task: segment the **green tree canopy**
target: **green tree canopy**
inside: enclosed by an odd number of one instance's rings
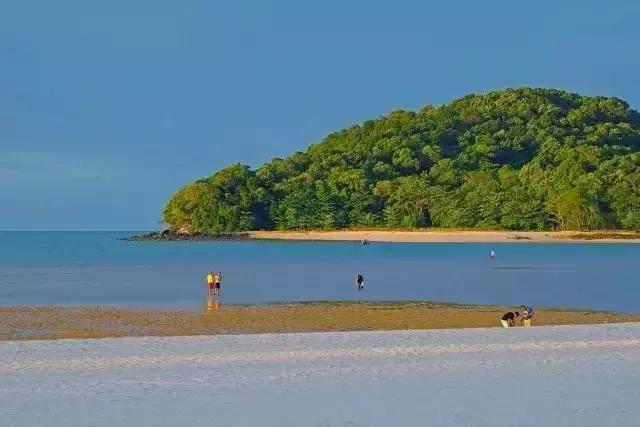
[[[167,202],[162,218],[174,229],[204,232],[214,232],[256,229],[333,229],[351,227],[409,228],[433,226],[525,230],[614,228],[640,229],[640,114],[619,98],[586,97],[558,90],[523,88],[491,92],[484,95],[469,95],[439,107],[427,106],[416,112],[397,110],[386,116],[329,134],[324,140],[285,159],[274,159],[255,170],[239,164],[232,165],[182,188]]]

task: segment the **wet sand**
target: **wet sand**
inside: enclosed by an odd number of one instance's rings
[[[300,332],[437,329],[485,327],[499,327],[499,317],[505,312],[519,309],[512,307],[469,306],[432,303],[303,303],[257,306],[233,306],[225,307],[210,301],[200,312],[114,308],[62,307],[0,307],[0,340],[14,340],[143,336],[168,336]],[[550,309],[536,309],[534,325],[559,325],[640,322],[640,316],[608,312]]]
[[[609,230],[588,232],[569,231],[547,232],[482,231],[430,230],[408,231],[362,231],[342,230],[340,231],[311,231],[307,232],[285,231],[255,231],[248,233],[252,239],[295,240],[342,241],[361,241],[366,239],[371,242],[410,242],[453,243],[476,242],[481,243],[518,242],[553,243],[582,242],[586,241],[607,243],[620,242],[627,242],[640,243],[640,234],[630,231]]]

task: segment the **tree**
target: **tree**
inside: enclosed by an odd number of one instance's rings
[[[396,184],[391,192],[388,196],[388,202],[384,211],[385,223],[391,227],[401,227],[410,228],[423,227],[430,224],[429,213],[429,198],[430,190],[425,179],[419,176],[411,176],[407,177],[398,178]]]
[[[553,215],[557,224],[560,228],[572,230],[588,230],[596,228],[602,225],[602,217],[596,202],[584,192],[575,188],[563,192],[550,199],[547,205],[549,210]]]
[[[236,164],[220,170],[210,177],[193,182],[174,194],[164,207],[163,218],[171,228],[211,232],[253,229],[330,229],[350,227],[464,227],[538,230],[551,228],[588,229],[617,226],[632,229],[640,229],[640,114],[618,98],[588,97],[552,89],[520,88],[466,96],[440,107],[427,106],[416,112],[397,110],[385,116],[329,134],[322,141],[283,159],[272,159],[254,171],[247,166]]]

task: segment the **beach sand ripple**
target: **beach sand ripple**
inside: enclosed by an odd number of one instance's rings
[[[608,325],[540,327],[535,328],[270,334],[180,337],[115,338],[86,340],[14,341],[0,343],[0,414],[4,425],[136,425],[488,425],[634,425],[640,417],[637,383],[640,378],[640,323]]]

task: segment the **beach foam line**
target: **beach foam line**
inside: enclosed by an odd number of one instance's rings
[[[310,350],[271,351],[253,352],[233,352],[221,354],[187,354],[118,356],[106,357],[102,356],[51,360],[44,359],[7,362],[0,362],[0,374],[30,371],[95,371],[113,367],[126,368],[141,368],[168,365],[188,365],[201,366],[227,364],[250,364],[273,363],[296,361],[316,361],[355,358],[424,356],[448,354],[507,352],[527,350],[527,352],[538,351],[573,349],[619,348],[640,347],[640,339],[577,341],[543,341],[491,344],[416,346],[342,348],[329,348]],[[152,340],[160,344],[163,338],[141,338],[148,342]]]

